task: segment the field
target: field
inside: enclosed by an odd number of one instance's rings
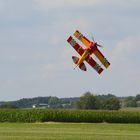
[[[0,123],[0,140],[140,140],[140,124],[118,124],[98,123],[100,124],[92,123],[56,123],[51,122],[47,123]]]
[[[86,123],[84,122],[91,123],[105,123],[103,122],[112,123],[135,123],[140,124],[140,111],[117,111],[99,110],[77,110],[59,109],[0,109],[0,122],[15,122],[19,123],[23,122],[25,123],[44,122],[69,122],[73,123],[75,122]]]

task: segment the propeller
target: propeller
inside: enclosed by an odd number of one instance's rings
[[[94,41],[95,43],[94,38],[92,35],[91,38],[93,41],[93,43]]]
[[[91,36],[91,38],[93,41],[94,42],[95,42],[97,46],[102,48],[104,47],[96,42],[95,41],[93,36]]]
[[[103,46],[98,44],[97,43],[96,41],[96,45],[99,47],[103,48]]]

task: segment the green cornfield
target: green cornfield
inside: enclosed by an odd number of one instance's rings
[[[140,123],[140,112],[138,111],[115,111],[93,110],[72,110],[54,109],[1,109],[0,112],[0,122],[22,122],[27,123],[40,122],[47,122],[51,121],[56,122],[82,122],[97,123],[101,123],[105,122],[110,123]]]

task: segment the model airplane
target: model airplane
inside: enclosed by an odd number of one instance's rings
[[[75,64],[76,64],[76,68],[78,66],[81,70],[86,71],[87,69],[84,63],[84,61],[85,61],[100,74],[103,70],[103,69],[91,56],[91,54],[94,54],[104,66],[106,68],[108,68],[110,64],[106,58],[104,56],[99,50],[98,47],[103,47],[100,45],[96,43],[98,42],[88,40],[85,36],[84,36],[77,30],[76,32],[75,30],[74,36],[86,46],[86,48],[84,49],[76,42],[72,36],[71,36],[67,39],[68,43],[70,43],[71,46],[79,53],[80,57],[81,58],[75,57],[77,56],[72,56],[72,58]]]

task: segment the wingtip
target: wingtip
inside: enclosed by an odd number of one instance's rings
[[[98,72],[100,75],[103,71],[103,68],[100,68]]]
[[[67,42],[70,42],[72,38],[72,36],[70,36],[67,40]]]

